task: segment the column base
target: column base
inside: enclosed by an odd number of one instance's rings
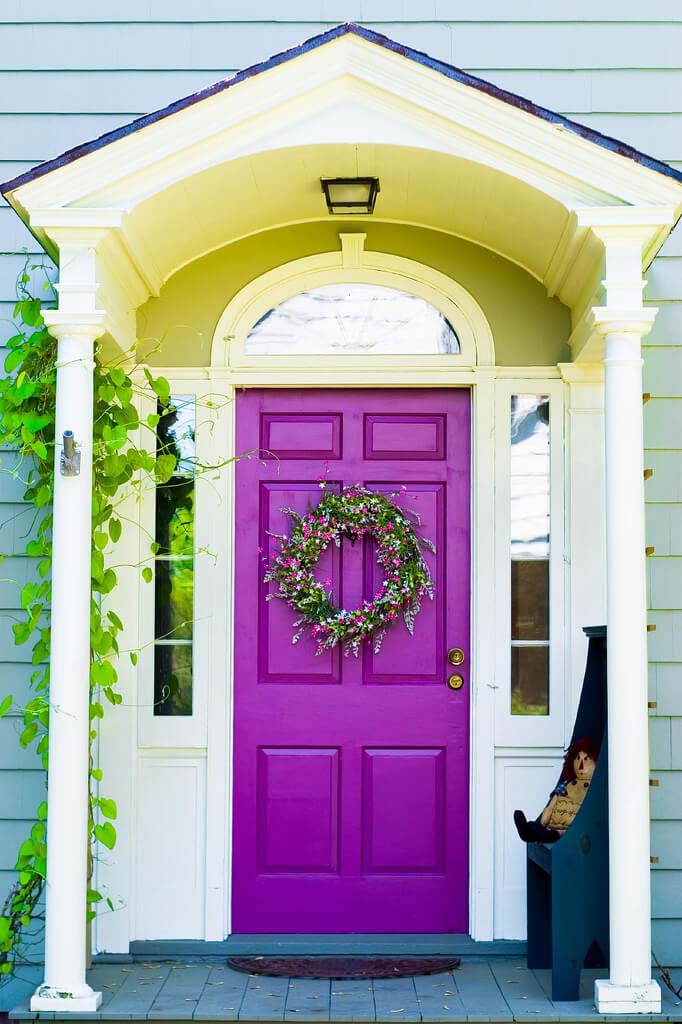
[[[36,991],[30,1000],[30,1010],[34,1012],[77,1013],[95,1012],[99,1009],[103,993],[94,991],[87,985],[80,986],[77,990],[71,992],[62,990],[56,987],[43,984]]]
[[[597,1012],[605,1014],[645,1014],[661,1012],[661,992],[658,983],[653,980],[644,984],[631,986],[614,983],[608,980],[596,980],[594,993]]]

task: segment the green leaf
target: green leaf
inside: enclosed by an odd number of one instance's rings
[[[90,676],[93,683],[100,686],[106,686],[111,685],[116,682],[117,676],[113,665],[107,661],[94,661],[91,666]]]
[[[107,612],[107,617],[111,623],[115,628],[119,630],[123,630],[124,626],[121,620],[118,616],[112,609]]]
[[[151,568],[147,566],[142,569],[142,577],[145,582],[150,583],[153,577],[153,573]]]
[[[9,374],[21,364],[25,357],[25,353],[20,349],[15,349],[10,351],[5,360],[4,367],[5,371]]]
[[[35,845],[32,839],[27,839],[21,844],[18,855],[19,858],[26,857],[32,857],[35,853]]]
[[[92,768],[91,773],[92,777],[97,781],[101,781],[103,776],[102,769],[98,768]]]
[[[165,377],[161,376],[150,380],[151,387],[160,400],[163,406],[167,406],[170,399],[170,386],[168,381]]]
[[[116,831],[113,825],[108,821],[104,823],[95,825],[93,832],[96,839],[109,849],[113,849],[116,842]]]
[[[34,433],[36,433],[52,421],[52,416],[47,414],[39,415],[30,413],[24,416],[24,423],[28,430]]]
[[[9,694],[0,704],[0,718],[4,717],[12,706],[13,701],[13,697]]]
[[[93,540],[95,544],[100,550],[104,550],[108,543],[109,538],[106,532],[100,531],[96,531],[93,535]]]
[[[97,390],[98,397],[108,404],[113,401],[116,393],[114,386],[105,382],[99,386]]]
[[[104,717],[104,709],[101,702],[95,701],[90,703],[90,718],[93,719],[98,718],[100,719]]]
[[[31,634],[31,629],[29,623],[25,622],[13,624],[12,629],[14,636],[14,642],[16,646],[21,645],[27,641]]]
[[[173,475],[177,464],[177,460],[174,454],[164,454],[157,457],[155,467],[155,473],[156,481],[161,484],[168,482]]]
[[[29,326],[38,326],[42,319],[41,314],[41,303],[39,299],[27,299],[21,302],[20,309],[22,320]]]
[[[48,806],[46,801],[42,801],[37,810],[37,815],[39,820],[43,821],[47,819]]]
[[[110,518],[108,525],[109,534],[113,543],[117,543],[121,536],[122,528],[120,520],[115,518]]]
[[[117,389],[121,387],[125,384],[126,378],[126,373],[119,367],[114,367],[109,369],[108,374],[110,379]]]
[[[98,803],[99,808],[105,817],[116,820],[117,816],[117,806],[114,800],[107,798],[99,798]]]
[[[131,651],[129,655],[130,657],[131,665],[136,666],[138,662],[138,656],[137,652],[133,651]]]
[[[38,722],[34,721],[27,725],[20,735],[19,741],[22,748],[27,748],[37,734],[39,726],[38,727]]]

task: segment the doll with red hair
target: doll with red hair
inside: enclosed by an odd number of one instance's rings
[[[559,782],[550,795],[549,801],[536,821],[528,821],[521,810],[514,811],[514,821],[519,835],[524,842],[537,842],[552,843],[558,841],[572,823],[581,806],[589,787],[596,765],[600,745],[598,741],[590,737],[581,737],[572,743],[566,754]]]

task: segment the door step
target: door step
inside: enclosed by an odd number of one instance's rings
[[[470,936],[462,934],[355,934],[351,935],[299,934],[232,934],[224,942],[204,942],[196,940],[172,940],[138,941],[130,943],[130,956],[100,954],[95,959],[95,963],[105,963],[167,960],[221,960],[233,956],[281,955],[288,956],[342,955],[423,956],[452,955],[471,960],[504,958],[526,956],[526,942],[516,940],[496,940],[488,942],[476,942]]]

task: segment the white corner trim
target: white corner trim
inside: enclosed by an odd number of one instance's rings
[[[211,354],[212,367],[252,368],[267,366],[270,370],[283,361],[289,367],[308,367],[311,361],[305,356],[246,356],[245,345],[248,331],[268,310],[288,298],[317,286],[340,282],[372,283],[395,288],[420,296],[442,312],[457,334],[461,350],[457,355],[422,357],[422,361],[437,360],[453,367],[494,366],[495,361],[492,331],[483,311],[471,294],[454,280],[428,266],[403,257],[363,249],[361,266],[347,267],[343,250],[305,257],[280,266],[249,282],[228,304],[218,321],[212,341]],[[367,356],[352,357],[344,356],[344,367],[368,370]],[[397,367],[403,361],[414,362],[414,356],[389,356],[387,362]],[[349,235],[357,241],[345,244],[348,250],[354,247],[356,257],[359,247],[358,236]],[[321,367],[334,356],[316,356]]]

